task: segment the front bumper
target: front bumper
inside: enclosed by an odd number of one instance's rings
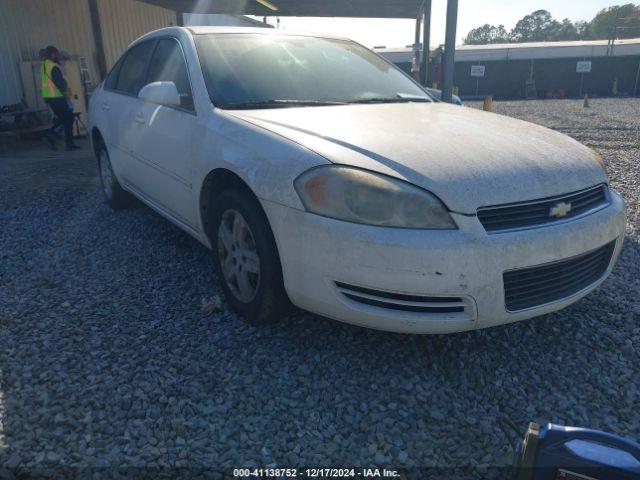
[[[490,327],[530,318],[561,309],[579,300],[605,280],[617,260],[623,243],[626,222],[624,202],[612,191],[611,206],[584,218],[558,225],[501,234],[488,235],[476,217],[452,214],[460,230],[448,231],[407,230],[365,226],[329,219],[266,201],[263,205],[272,226],[281,257],[285,287],[292,302],[301,308],[334,319],[375,329],[406,333],[432,334],[457,332]],[[521,312],[510,312],[506,310],[503,280],[503,272],[564,260],[596,249],[613,241],[617,243],[607,272],[596,282],[579,292],[561,300]],[[464,311],[439,314],[395,310],[353,302],[343,294],[335,282],[376,290],[416,296],[459,298],[465,306]]]

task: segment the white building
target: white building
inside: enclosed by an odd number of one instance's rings
[[[611,95],[636,95],[640,93],[640,38],[636,39],[617,40],[612,44],[607,41],[585,41],[476,45],[458,46],[455,53],[455,83],[462,95],[468,98],[491,95],[504,98],[561,97],[577,97],[586,93],[604,96]],[[412,48],[379,48],[377,52],[407,72],[411,70],[413,55]],[[441,80],[440,60],[438,56],[432,63],[432,79],[438,84]]]

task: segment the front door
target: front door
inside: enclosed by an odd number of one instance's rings
[[[143,86],[149,58],[153,52],[156,43],[154,39],[138,44],[130,49],[118,62],[105,82],[104,91],[99,98],[99,103],[94,107],[102,112],[107,120],[103,126],[103,133],[109,152],[112,165],[119,179],[128,187],[131,182],[131,178],[135,171],[136,163],[132,157],[131,152],[137,133],[137,129],[133,119],[132,113],[139,105],[138,92]]]
[[[171,81],[175,84],[181,97],[180,107],[165,106],[139,101],[131,112],[135,133],[132,151],[137,167],[132,181],[136,186],[139,194],[155,204],[178,221],[193,229],[197,224],[197,202],[194,202],[192,178],[192,137],[195,127],[196,115],[190,82],[184,55],[179,42],[173,38],[162,38],[158,42],[150,62],[145,84],[160,81]]]

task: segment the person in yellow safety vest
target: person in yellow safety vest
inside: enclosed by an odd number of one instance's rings
[[[40,71],[42,95],[45,101],[49,106],[56,117],[54,124],[51,130],[44,135],[44,139],[51,149],[56,150],[54,132],[58,127],[63,126],[65,131],[66,151],[75,150],[81,148],[73,142],[73,131],[74,117],[72,107],[69,106],[71,93],[67,82],[63,74],[60,64],[62,58],[59,50],[53,46],[48,46],[42,52],[43,62]]]

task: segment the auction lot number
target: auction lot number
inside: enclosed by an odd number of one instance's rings
[[[374,468],[356,469],[322,468],[300,469],[279,469],[233,469],[233,476],[237,478],[390,478],[399,477],[398,471]]]

